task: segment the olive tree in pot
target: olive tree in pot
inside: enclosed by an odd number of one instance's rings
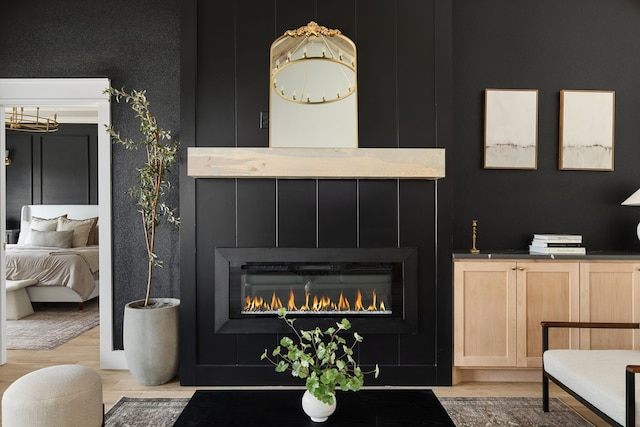
[[[162,217],[175,227],[179,227],[179,218],[175,216],[174,210],[164,202],[165,193],[171,186],[165,174],[177,160],[178,142],[172,139],[170,132],[158,127],[156,118],[149,112],[149,104],[144,90],[128,92],[110,87],[104,90],[118,102],[123,101],[130,105],[140,124],[141,139],[137,140],[122,137],[112,126],[106,126],[113,142],[131,150],[140,148],[146,150],[146,161],[137,171],[137,183],[129,189],[129,195],[136,200],[141,219],[147,255],[147,278],[145,299],[126,303],[124,314],[123,339],[125,356],[129,369],[138,382],[144,385],[159,385],[170,381],[177,373],[179,359],[178,338],[178,315],[180,300],[173,298],[151,298],[154,267],[162,267],[162,262],[157,256],[155,250],[157,228]]]

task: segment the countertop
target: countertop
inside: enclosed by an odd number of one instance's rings
[[[518,250],[501,249],[497,250],[482,250],[477,254],[468,253],[468,250],[457,250],[453,252],[452,257],[454,260],[491,259],[525,259],[529,260],[533,259],[578,260],[640,260],[640,252],[622,251],[611,251],[587,250],[587,255],[533,255],[529,254],[528,250]]]

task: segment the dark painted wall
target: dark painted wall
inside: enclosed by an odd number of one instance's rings
[[[589,249],[639,249],[635,235],[635,225],[640,215],[635,208],[618,206],[621,201],[637,188],[640,180],[635,160],[640,158],[640,96],[640,80],[637,75],[640,46],[640,3],[635,0],[568,0],[562,1],[456,0],[451,3],[454,28],[447,31],[453,38],[453,73],[441,73],[434,77],[439,80],[453,77],[454,124],[439,116],[437,132],[454,132],[455,147],[447,147],[447,178],[439,182],[439,224],[453,220],[452,232],[439,237],[450,240],[457,249],[470,247],[470,220],[479,219],[479,248],[525,248],[531,232],[575,232],[583,234]],[[180,128],[180,113],[195,116],[195,103],[179,103],[181,80],[190,87],[196,76],[191,64],[180,64],[179,0],[110,0],[103,2],[33,0],[29,3],[7,2],[0,13],[0,78],[39,77],[109,77],[115,87],[147,89],[155,111],[164,127],[181,134],[184,144],[192,144],[196,135]],[[563,89],[607,89],[616,91],[615,171],[611,172],[557,171],[559,91]],[[482,170],[483,90],[487,88],[532,88],[540,90],[538,171]],[[128,300],[140,297],[142,290],[131,284],[144,278],[145,256],[138,237],[136,211],[126,193],[142,154],[113,147],[114,260],[115,334],[117,343],[121,338],[122,305]],[[157,296],[179,296],[178,233],[167,233],[166,228],[161,234],[165,267],[158,271]],[[224,1],[213,22],[228,20],[237,14],[257,26],[263,37],[274,37],[280,29],[264,28],[260,7],[273,2],[244,0],[236,10]],[[266,108],[265,98],[250,99],[264,84],[257,80],[238,89],[247,109]],[[265,143],[254,114],[247,114],[246,133],[238,143]],[[132,132],[136,126],[127,107],[113,105],[113,123]],[[378,27],[377,14],[384,15],[388,2],[372,2],[361,25]],[[392,31],[423,31],[422,13],[392,26]],[[226,127],[209,134],[213,145],[235,138]],[[386,132],[388,117],[382,105],[379,115],[371,111],[366,123],[379,119],[381,132]],[[268,44],[263,44],[264,56],[248,59],[244,69],[266,65]],[[439,271],[450,269],[448,245],[441,245]],[[329,21],[352,31],[341,7]],[[404,140],[422,141],[426,131],[416,124]],[[181,236],[196,240],[193,222],[183,221]],[[208,55],[228,55],[236,46],[218,44]],[[285,244],[297,244],[297,236],[306,234],[293,230],[280,236]],[[378,123],[360,128],[361,143],[373,140],[367,134],[378,127]],[[186,194],[195,194],[195,184],[181,176],[180,184]],[[314,13],[315,6],[309,6],[310,13],[290,18],[292,28]],[[216,111],[216,120],[235,119],[227,107]],[[206,103],[237,88],[221,87],[215,95],[200,101]],[[222,65],[214,70],[214,77],[231,72]],[[449,208],[452,192],[444,191],[455,182],[453,209]],[[403,72],[420,74],[423,70],[405,65]],[[216,204],[231,204],[233,199],[218,196]],[[293,197],[281,206],[305,204]],[[194,256],[192,252],[181,255],[186,266]],[[415,96],[432,105],[424,92]],[[436,4],[446,8],[449,2],[438,0]],[[436,38],[436,46],[447,42]],[[359,62],[361,73],[367,62]],[[421,109],[413,112],[423,118]],[[222,192],[230,190],[220,183]]]
[[[97,126],[84,124],[61,124],[55,133],[36,133],[16,131],[8,131],[6,145],[13,163],[6,170],[6,203],[7,229],[20,229],[21,206],[31,204],[98,204],[97,183]]]
[[[299,247],[343,248],[412,246],[418,248],[419,326],[416,334],[367,334],[358,356],[363,364],[380,363],[382,372],[378,384],[448,384],[451,380],[451,288],[448,276],[450,257],[449,190],[434,181],[358,180],[311,180],[197,179],[183,177],[181,184],[181,210],[184,222],[196,227],[182,229],[181,384],[296,384],[295,379],[275,373],[272,366],[258,359],[264,348],[277,346],[278,334],[215,334],[214,329],[214,251],[216,247]],[[451,13],[448,2],[371,0],[297,1],[251,2],[238,0],[223,2],[183,1],[183,36],[182,136],[197,146],[268,147],[268,130],[258,128],[259,113],[269,106],[269,81],[268,54],[270,44],[285,31],[315,21],[330,28],[338,28],[358,46],[359,147],[451,147]],[[445,255],[444,268],[438,269],[438,247]],[[441,222],[436,221],[436,212],[444,212]]]
[[[640,214],[637,208],[620,206],[621,202],[640,186],[640,173],[638,169],[640,124],[640,81],[638,72],[640,65],[640,2],[635,0],[609,1],[604,0],[536,1],[493,0],[489,1],[454,0],[454,46],[455,154],[454,168],[449,171],[455,180],[454,215],[454,248],[468,249],[471,244],[471,219],[478,219],[478,247],[482,249],[526,249],[533,233],[582,233],[588,250],[640,250],[635,230]],[[564,89],[596,89],[616,91],[614,160],[616,170],[608,172],[558,170],[559,92]],[[486,170],[482,168],[484,88],[519,88],[539,90],[538,170],[534,171],[512,170]]]
[[[154,114],[158,116],[160,126],[178,136],[180,116],[179,91],[180,68],[179,55],[179,0],[112,0],[99,2],[34,0],[28,3],[4,2],[0,16],[0,78],[108,77],[114,87],[130,89],[146,89]],[[126,302],[144,297],[144,288],[146,281],[146,254],[135,204],[127,195],[127,189],[134,183],[136,167],[144,160],[144,152],[128,151],[119,146],[113,146],[112,162],[113,198],[113,231],[114,343],[121,349],[123,308]],[[179,296],[178,234],[168,226],[162,226],[157,240],[158,254],[165,262],[164,267],[157,271],[154,291],[155,297]],[[125,135],[136,136],[138,125],[129,106],[112,103],[112,123]],[[171,193],[172,205],[178,205],[177,169],[171,177],[177,189]]]

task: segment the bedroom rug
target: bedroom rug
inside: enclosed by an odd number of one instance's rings
[[[593,426],[585,420],[557,398],[550,399],[550,412],[545,414],[542,410],[541,398],[494,397],[478,398],[461,398],[441,397],[439,400],[457,427],[487,427],[491,426],[528,427],[540,426],[551,427],[555,426],[572,427]],[[190,399],[186,398],[137,398],[123,397],[108,411],[105,417],[105,427],[159,427],[172,426]]]
[[[19,320],[7,320],[7,350],[51,350],[65,343],[99,324],[99,301],[95,299],[84,303],[84,309],[80,311],[77,303],[33,303],[35,313]]]

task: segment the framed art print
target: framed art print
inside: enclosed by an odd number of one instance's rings
[[[485,169],[537,169],[538,90],[503,89],[485,89],[484,167]]]
[[[579,90],[561,90],[560,95],[560,103],[559,170],[589,170],[612,171],[614,167],[614,131],[615,91]]]

